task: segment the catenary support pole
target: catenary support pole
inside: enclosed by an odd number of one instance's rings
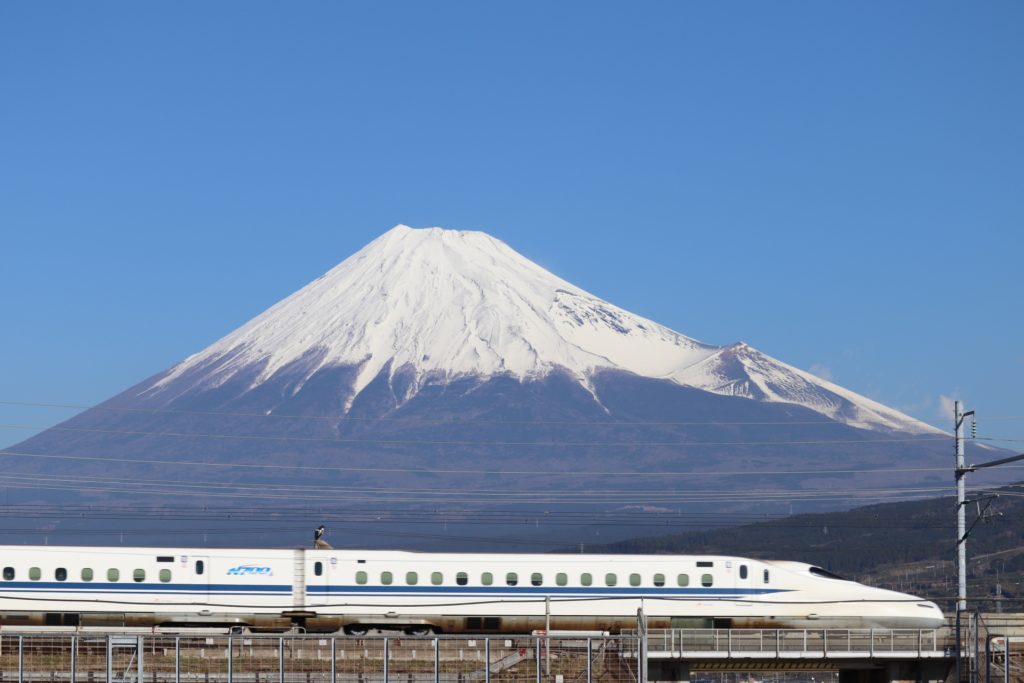
[[[955,456],[957,503],[957,552],[958,586],[957,611],[962,612],[967,609],[966,551],[966,520],[965,481],[966,471],[964,459],[963,420],[962,405],[960,401],[954,401],[955,436]]]

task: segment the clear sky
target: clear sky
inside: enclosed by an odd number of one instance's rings
[[[979,412],[981,434],[1024,440],[1024,279],[1024,3],[1018,2],[407,2],[19,2],[0,2],[0,401],[99,402],[200,349],[336,264],[395,223],[485,230],[578,286],[702,341],[723,345],[743,339],[764,352],[940,426],[949,427],[942,397],[960,397]],[[51,425],[71,412],[0,405],[2,423]],[[3,428],[0,446],[26,438],[32,431]]]

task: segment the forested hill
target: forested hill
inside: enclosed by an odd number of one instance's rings
[[[755,558],[797,560],[815,564],[850,578],[885,587],[917,591],[936,599],[955,594],[955,571],[956,505],[953,497],[910,502],[877,504],[842,512],[800,515],[743,526],[638,539],[600,546],[589,546],[585,552],[676,554],[731,554]],[[979,511],[986,510],[968,537],[969,595],[980,597],[995,594],[995,585],[1000,582],[1005,597],[1024,597],[1024,483],[993,490],[998,498],[968,504],[967,528],[978,519]],[[989,498],[989,493],[968,495],[969,500]]]

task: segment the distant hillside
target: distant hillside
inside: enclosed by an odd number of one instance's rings
[[[637,539],[600,546],[588,546],[586,552],[733,554],[765,559],[789,559],[812,563],[865,583],[915,592],[940,601],[956,594],[955,545],[955,498],[949,497],[922,501],[871,505],[844,512],[805,514],[744,526]],[[968,594],[971,599],[993,598],[997,582],[1001,584],[1007,607],[1024,605],[1024,483],[992,490],[997,495],[968,536]],[[988,501],[973,502],[968,509],[968,529]],[[970,493],[969,500],[986,499],[990,494]],[[995,608],[994,602],[986,602],[985,609]]]

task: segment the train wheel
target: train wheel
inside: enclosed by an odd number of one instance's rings
[[[367,626],[360,624],[350,624],[343,627],[343,631],[346,635],[355,636],[366,636],[369,630]]]
[[[411,636],[428,636],[434,634],[434,628],[428,625],[414,625],[416,626],[411,626],[404,629],[404,633]]]

